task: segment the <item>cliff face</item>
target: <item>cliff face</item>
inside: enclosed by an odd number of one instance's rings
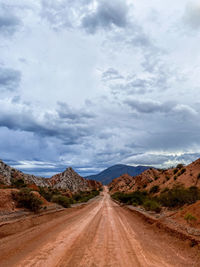
[[[129,193],[138,190],[150,190],[154,186],[159,186],[160,189],[168,188],[172,188],[177,183],[184,185],[185,187],[196,186],[200,189],[200,159],[199,159],[187,166],[178,166],[175,168],[164,170],[160,170],[152,168],[145,171],[139,175],[132,177],[123,175],[118,178],[113,180],[109,185],[111,193],[119,191]]]
[[[79,191],[85,191],[89,190],[98,189],[103,185],[99,182],[84,179],[79,175],[71,168],[67,168],[64,172],[57,174],[48,179],[48,178],[37,177],[33,175],[25,174],[24,173],[9,166],[2,161],[0,161],[0,182],[1,182],[7,185],[11,185],[13,181],[20,179],[23,179],[26,184],[39,186],[44,187],[50,187],[59,189],[63,189],[69,191],[73,193]]]
[[[86,179],[83,178],[79,175],[70,167],[63,172],[55,175],[50,179],[50,182],[53,188],[62,189],[66,189],[72,192],[76,192],[80,190],[85,191],[89,189],[88,183]]]

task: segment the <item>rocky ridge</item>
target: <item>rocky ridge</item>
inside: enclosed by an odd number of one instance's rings
[[[0,160],[0,182],[2,182],[7,185],[11,185],[12,181],[21,178],[28,184],[34,184],[38,186],[45,187],[49,187],[50,185],[50,179],[48,179],[41,177],[37,177],[33,175],[26,174],[16,169],[11,167]]]
[[[200,189],[200,158],[192,163],[186,166],[182,166],[181,163],[178,167],[165,170],[166,169],[159,169],[151,168],[145,171],[139,175],[132,177],[127,175],[123,175],[115,179],[108,185],[110,189],[111,193],[118,192],[124,192],[129,193],[138,190],[150,190],[154,186],[159,186],[160,190],[166,188],[172,188],[176,184],[181,184],[185,186],[185,187],[196,186]]]
[[[37,177],[37,176],[26,174],[16,169],[11,167],[0,160],[0,183],[2,183],[6,185],[11,185],[13,181],[20,179],[23,179],[26,184],[30,185],[34,185],[44,187],[50,187],[59,189],[63,189],[67,190],[71,192],[84,191],[101,188],[102,184],[100,182],[89,180],[83,178],[79,175],[70,167],[68,168],[63,172],[55,175],[50,178]]]

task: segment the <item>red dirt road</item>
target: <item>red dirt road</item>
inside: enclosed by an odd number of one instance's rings
[[[145,223],[131,212],[118,205],[111,200],[109,195],[105,190],[102,196],[96,199],[81,209],[72,209],[66,210],[66,214],[62,216],[20,233],[4,238],[0,240],[0,267],[13,266],[35,266],[39,267],[64,266],[76,267],[117,266],[127,267],[148,266],[154,266],[158,267],[167,266],[200,266],[200,262],[198,258],[198,252],[196,248],[191,248],[188,244],[168,235],[168,234]]]

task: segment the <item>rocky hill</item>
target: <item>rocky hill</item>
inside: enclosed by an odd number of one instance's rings
[[[145,166],[135,166],[137,167],[125,165],[121,164],[117,164],[117,165],[112,166],[104,170],[98,174],[85,177],[88,179],[93,179],[99,181],[104,184],[108,184],[114,179],[124,174],[127,174],[131,176],[135,176],[150,168],[151,167]]]
[[[11,167],[0,160],[0,182],[5,183],[3,184],[11,185],[12,181],[22,178],[27,184],[34,184],[38,186],[44,187],[48,187],[50,186],[49,179],[44,178],[40,177],[37,177],[33,175],[26,174],[16,169]]]
[[[50,178],[37,177],[33,175],[25,174],[24,173],[9,166],[2,161],[0,159],[0,183],[2,183],[6,185],[10,185],[15,181],[20,180],[18,179],[23,179],[26,184],[39,186],[44,187],[50,187],[60,189],[65,189],[71,192],[84,191],[101,188],[102,184],[100,182],[89,180],[83,178],[75,172],[72,168],[68,168],[63,172],[55,175]]]
[[[101,187],[102,186],[100,182],[89,180],[87,180],[83,178],[78,174],[70,167],[63,172],[55,175],[51,178],[50,177],[50,182],[53,188],[62,189],[66,189],[72,192],[75,192],[80,190],[81,189],[82,191],[86,191],[89,189],[96,189]]]
[[[139,175],[132,177],[125,175],[113,180],[109,185],[111,193],[118,192],[116,191],[125,192],[132,192],[138,190],[150,190],[154,186],[159,186],[159,190],[166,188],[172,188],[176,183],[183,184],[185,187],[196,186],[200,189],[200,159],[199,159],[192,163],[187,166],[183,166],[182,164],[178,164],[176,168],[166,169],[168,170],[150,168]]]

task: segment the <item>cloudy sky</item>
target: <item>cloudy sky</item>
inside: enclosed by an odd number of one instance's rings
[[[200,157],[200,54],[199,50],[200,36],[200,1],[178,0],[161,1],[157,0],[110,0],[0,0],[0,7],[0,158],[9,164],[26,172],[48,177],[71,166],[82,175],[96,173],[109,166],[119,163],[134,165],[149,165],[159,167],[168,167],[180,162],[189,163]]]

